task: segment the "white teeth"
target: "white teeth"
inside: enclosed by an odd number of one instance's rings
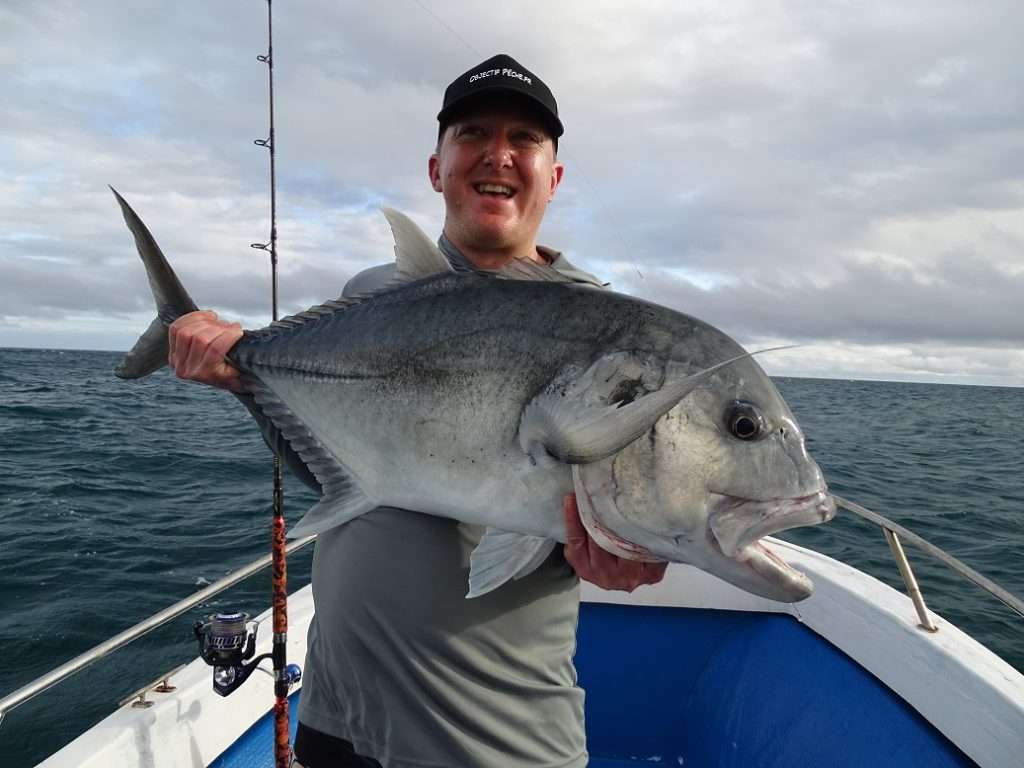
[[[474,186],[479,193],[490,193],[501,194],[510,198],[514,191],[508,186],[491,184],[479,184]]]

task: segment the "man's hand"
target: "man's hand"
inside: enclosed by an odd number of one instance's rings
[[[668,563],[648,563],[621,558],[606,551],[589,537],[580,519],[575,494],[567,494],[562,502],[567,534],[564,550],[565,557],[580,578],[608,590],[622,590],[631,592],[641,585],[657,583],[663,579]]]
[[[214,311],[195,311],[182,316],[169,326],[169,351],[168,362],[179,378],[193,380],[219,388],[237,392],[246,391],[239,380],[239,371],[225,361],[225,355],[242,336],[241,325],[220,320]]]

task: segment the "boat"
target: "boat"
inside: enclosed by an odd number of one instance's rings
[[[751,595],[693,567],[674,565],[661,583],[626,594],[583,585],[575,662],[584,698],[588,744],[592,768],[619,768],[636,765],[763,767],[817,766],[951,767],[1009,768],[1024,764],[1024,675],[969,635],[927,608],[902,546],[908,541],[1024,616],[1024,603],[943,551],[894,522],[851,501],[836,496],[838,506],[877,525],[885,535],[907,589],[906,595],[854,567],[797,544],[768,538],[769,547],[814,580],[815,594],[800,603],[784,604]],[[228,698],[214,693],[209,664],[201,658],[155,677],[154,682],[124,699],[117,710],[39,764],[40,768],[227,768],[273,766],[273,684],[268,661]],[[269,564],[269,555],[144,621],[0,701],[0,715],[71,674]],[[309,586],[289,597],[288,659],[302,659],[313,603]],[[301,684],[298,673],[290,697],[292,734]],[[270,650],[266,631],[254,647],[258,654]],[[292,543],[291,551],[307,545],[311,538]],[[269,610],[255,621],[270,623]]]

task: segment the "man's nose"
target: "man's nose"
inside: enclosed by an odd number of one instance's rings
[[[508,141],[503,137],[495,137],[486,146],[484,152],[484,163],[489,166],[497,168],[510,167],[512,163],[512,149]]]

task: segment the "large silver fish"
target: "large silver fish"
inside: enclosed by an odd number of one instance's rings
[[[585,527],[603,548],[622,557],[689,563],[749,591],[778,601],[796,601],[811,595],[812,583],[758,541],[765,535],[830,519],[836,511],[819,468],[807,454],[803,434],[772,382],[750,356],[723,332],[684,314],[627,296],[569,283],[554,270],[519,261],[496,276],[454,272],[436,246],[405,216],[385,210],[396,239],[398,280],[386,289],[358,299],[332,301],[243,336],[227,355],[262,411],[276,425],[322,485],[322,498],[289,533],[298,537],[340,525],[383,504],[489,527],[471,557],[470,598],[534,570],[566,535],[560,507],[564,494],[575,491]],[[149,276],[159,315],[115,372],[123,378],[143,377],[167,363],[167,324],[195,307],[142,222],[115,191]]]

